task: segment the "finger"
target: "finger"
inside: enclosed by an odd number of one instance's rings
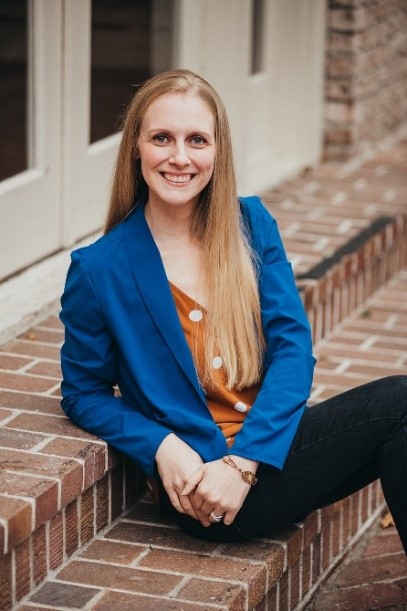
[[[184,512],[185,513],[189,515],[195,519],[199,520],[199,518],[196,511],[191,502],[190,498],[186,495],[179,495],[179,500]]]
[[[200,467],[193,473],[189,476],[182,490],[181,489],[180,495],[184,496],[186,495],[190,495],[192,492],[198,485],[202,478],[203,472],[202,467]]]
[[[185,512],[182,505],[180,501],[179,495],[174,491],[168,491],[167,489],[167,493],[171,503],[176,510],[181,513],[185,513]]]
[[[223,520],[224,524],[228,526],[232,524],[236,516],[237,512],[236,510],[230,510],[225,513]],[[215,515],[219,515],[221,514],[217,514]]]

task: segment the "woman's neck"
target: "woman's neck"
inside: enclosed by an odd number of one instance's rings
[[[191,233],[191,226],[192,214],[190,209],[168,209],[155,206],[152,202],[148,201],[145,207],[145,216],[147,223],[154,238],[158,242],[166,243],[171,242],[189,242],[193,241]]]

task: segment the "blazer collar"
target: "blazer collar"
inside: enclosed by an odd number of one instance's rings
[[[192,356],[181,326],[159,251],[148,226],[144,213],[144,204],[139,203],[125,221],[125,242],[134,278],[145,304],[156,324],[158,330],[169,347],[177,361],[202,398],[204,398],[203,392],[198,380]]]

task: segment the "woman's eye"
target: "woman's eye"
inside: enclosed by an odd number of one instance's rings
[[[166,144],[168,141],[168,137],[164,134],[158,134],[154,136],[153,141],[158,144]]]
[[[194,136],[191,138],[191,142],[193,146],[201,147],[206,145],[206,141],[203,137],[199,136]]]

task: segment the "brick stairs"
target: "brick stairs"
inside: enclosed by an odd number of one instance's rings
[[[273,539],[261,539],[238,545],[221,545],[195,540],[181,533],[174,524],[157,515],[145,491],[144,481],[135,468],[101,441],[70,424],[59,407],[59,350],[64,333],[55,313],[0,348],[0,610],[85,609],[155,610],[292,611],[306,607],[317,588],[385,507],[378,482],[337,504],[316,512]],[[407,141],[403,141],[357,167],[325,163],[263,194],[263,199],[277,218],[313,329],[316,354],[319,358],[311,398],[314,403],[362,382],[407,370],[407,214]]]

